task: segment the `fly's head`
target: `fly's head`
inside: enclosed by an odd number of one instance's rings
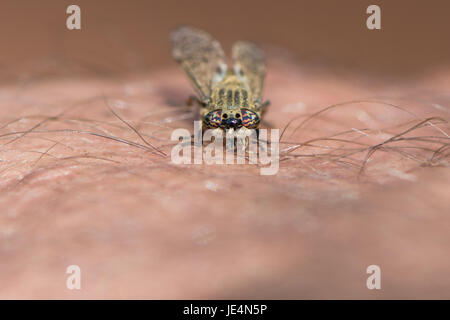
[[[222,107],[217,109],[213,110],[206,114],[203,121],[204,125],[209,128],[220,128],[226,130],[233,128],[235,130],[239,129],[243,127],[250,129],[258,129],[260,122],[260,117],[256,112],[246,108],[236,108],[232,110],[223,109]]]

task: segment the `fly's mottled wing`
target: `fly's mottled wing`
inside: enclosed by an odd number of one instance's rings
[[[205,101],[210,97],[212,87],[217,83],[221,81],[226,74],[227,68],[225,55],[221,47],[219,42],[214,39],[207,33],[192,27],[186,26],[178,28],[171,33],[171,40],[173,48],[172,53],[176,61],[179,62],[188,75],[200,95],[202,100]]]
[[[253,94],[253,99],[261,102],[263,84],[266,71],[266,67],[264,55],[261,49],[251,42],[241,41],[234,44],[232,50],[232,57],[235,71],[238,76],[246,79]]]

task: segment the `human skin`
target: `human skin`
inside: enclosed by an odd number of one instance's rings
[[[328,155],[310,157],[325,150],[305,146],[294,152],[305,157],[295,158],[283,153],[279,173],[263,177],[256,165],[178,165],[171,163],[171,133],[176,127],[192,130],[193,113],[184,104],[192,90],[181,69],[169,67],[155,72],[132,76],[101,77],[88,73],[70,77],[35,77],[2,86],[0,115],[1,130],[0,195],[0,298],[88,299],[97,298],[179,299],[256,298],[286,299],[315,298],[449,298],[450,204],[448,158],[445,147],[448,125],[442,120],[413,132],[412,137],[438,136],[442,144],[418,142],[421,147],[405,154],[390,150],[377,151],[361,171],[368,150],[355,155],[355,159],[343,158],[338,161]],[[335,75],[319,69],[306,69],[279,58],[271,58],[263,96],[273,102],[265,116],[266,127],[283,129],[293,117],[300,117],[286,131],[283,141],[302,142],[348,130],[355,131],[342,137],[375,145],[430,116],[448,120],[450,71],[436,70],[414,80],[368,79],[357,75]],[[166,156],[91,134],[95,132],[145,144],[134,131],[113,114],[111,110],[139,131],[147,141],[164,152]],[[377,264],[381,269],[381,290],[368,290],[366,267]],[[77,264],[81,269],[81,290],[68,290],[66,268]],[[315,118],[293,133],[293,129],[308,116],[330,105],[355,100],[373,101],[345,104]],[[326,147],[347,148],[355,145],[325,139],[319,143]],[[405,108],[407,112],[379,102],[387,102]],[[433,152],[442,146],[444,151],[433,158]],[[293,144],[281,144],[281,150]]]

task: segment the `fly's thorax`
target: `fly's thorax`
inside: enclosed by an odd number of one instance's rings
[[[222,109],[224,111],[233,112],[241,108],[251,109],[255,108],[252,98],[251,91],[245,86],[240,84],[230,83],[224,85],[218,86],[213,89],[210,106],[210,108]]]

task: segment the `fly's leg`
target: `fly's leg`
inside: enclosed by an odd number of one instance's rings
[[[202,101],[201,99],[194,95],[190,95],[186,103],[187,106],[192,109],[193,114],[194,116],[194,120],[200,120],[200,110],[201,108],[205,108],[207,106],[207,102],[206,101]]]
[[[270,105],[271,104],[269,100],[266,100],[263,104],[262,102],[261,109],[261,114],[264,114],[265,113],[267,109]]]
[[[204,105],[202,101],[196,96],[194,95],[190,95],[188,98],[187,102],[186,103],[188,107],[191,107],[195,104],[193,103],[197,103],[197,104],[202,106]]]
[[[210,100],[211,99],[207,98],[202,99],[195,95],[190,95],[186,103],[188,107],[192,107],[194,104],[194,103],[201,107],[207,107],[210,102]]]

